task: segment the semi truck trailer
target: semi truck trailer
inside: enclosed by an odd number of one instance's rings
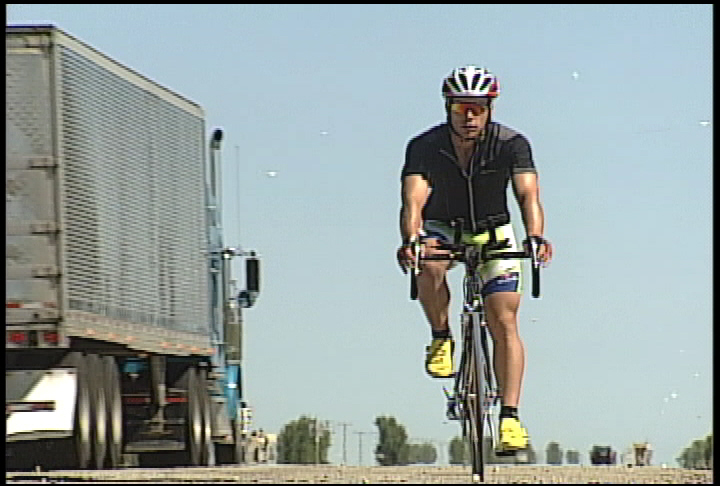
[[[224,246],[220,198],[222,129],[207,133],[203,107],[122,64],[53,25],[6,25],[6,462],[33,466],[100,469],[121,467],[134,457],[140,465],[204,465],[243,462],[249,413],[242,385],[242,338],[243,310],[253,305],[259,293],[259,259],[256,252]],[[231,262],[245,263],[245,288],[237,294],[232,288]]]

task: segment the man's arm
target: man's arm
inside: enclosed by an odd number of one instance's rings
[[[536,236],[543,237],[544,229],[544,213],[539,198],[539,189],[537,181],[537,174],[533,171],[515,173],[512,177],[512,182],[514,194],[520,208],[526,230],[527,236]],[[549,241],[545,240],[538,250],[538,259],[545,264],[549,264],[553,254],[553,249]]]
[[[430,187],[428,181],[422,176],[418,174],[411,174],[403,177],[402,188],[402,200],[403,204],[400,217],[400,230],[403,242],[407,242],[411,237],[417,236],[422,227],[422,211],[427,201],[430,191]]]
[[[539,198],[539,189],[537,181],[537,174],[534,172],[522,172],[512,175],[512,181],[513,191],[522,215],[527,235],[530,236],[542,236],[544,231],[544,213]]]

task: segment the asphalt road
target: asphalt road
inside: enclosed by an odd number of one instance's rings
[[[213,467],[155,469],[132,468],[115,470],[89,471],[6,472],[7,483],[66,482],[100,483],[139,482],[157,483],[170,482],[195,483],[261,483],[266,484],[303,483],[358,484],[396,483],[423,484],[454,484],[471,482],[470,468],[463,466],[442,467],[438,466],[373,467],[343,466],[254,465]],[[489,466],[486,471],[485,483],[504,484],[562,483],[591,484],[713,484],[713,470],[690,470],[677,468],[606,466],[517,466]]]

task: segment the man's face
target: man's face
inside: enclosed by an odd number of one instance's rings
[[[490,113],[489,100],[486,98],[477,98],[469,97],[467,98],[453,98],[449,106],[450,118],[454,128],[463,138],[473,138],[480,135],[486,124]]]

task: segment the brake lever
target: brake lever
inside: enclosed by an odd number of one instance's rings
[[[540,264],[538,257],[538,252],[540,244],[543,240],[540,236],[529,236],[528,241],[530,248],[530,254],[532,266],[535,268],[538,268]]]
[[[415,237],[411,241],[411,246],[413,257],[413,261],[414,263],[411,269],[415,276],[418,276],[420,273],[420,266],[419,262],[420,258],[421,246],[420,238]]]

